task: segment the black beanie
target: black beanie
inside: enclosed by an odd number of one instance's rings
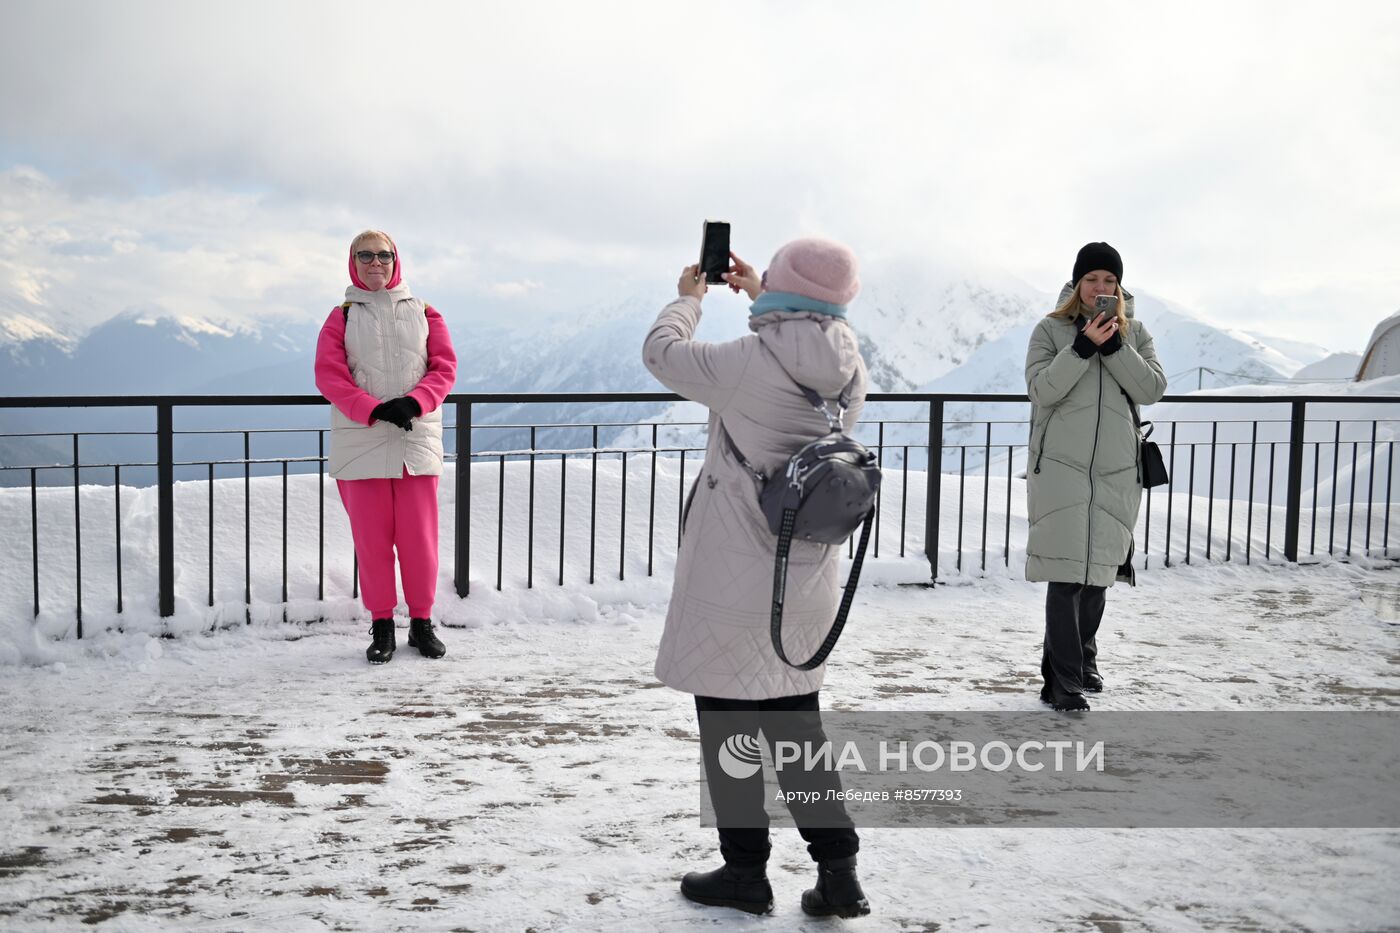
[[[1121,284],[1123,276],[1122,260],[1117,250],[1105,242],[1092,242],[1085,245],[1077,255],[1073,270],[1072,283],[1076,285],[1085,274],[1097,270],[1104,270],[1113,274]]]

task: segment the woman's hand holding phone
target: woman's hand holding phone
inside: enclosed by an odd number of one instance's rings
[[[692,297],[702,301],[708,287],[700,273],[700,266],[697,262],[684,268],[677,284],[679,297]]]
[[[742,291],[748,294],[750,300],[756,300],[763,289],[761,277],[754,267],[746,263],[731,250],[729,255],[733,263],[729,272],[724,273],[722,277],[732,291],[737,294]]]
[[[1117,315],[1104,312],[1096,316],[1094,320],[1086,325],[1083,332],[1095,345],[1102,345],[1118,332],[1119,325]]]

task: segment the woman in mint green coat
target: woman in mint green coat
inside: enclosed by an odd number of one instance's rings
[[[1104,611],[1106,591],[1129,556],[1142,493],[1139,471],[1140,438],[1132,407],[1149,405],[1161,399],[1167,382],[1147,329],[1133,318],[1133,299],[1122,287],[1122,259],[1114,248],[1100,241],[1082,248],[1055,310],[1039,323],[1031,335],[1025,374],[1033,410],[1027,478],[1029,522],[1026,579],[1048,582],[1041,699],[1060,710],[1088,710],[1083,691],[1101,692],[1104,682],[1098,671],[1096,635]],[[1100,295],[1117,296],[1117,313],[1097,315],[1092,306]]]

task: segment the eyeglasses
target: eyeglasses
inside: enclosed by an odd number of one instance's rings
[[[377,258],[381,264],[388,265],[394,262],[395,258],[395,253],[390,251],[380,251],[376,252],[363,250],[355,253],[356,259],[360,262],[367,265]]]

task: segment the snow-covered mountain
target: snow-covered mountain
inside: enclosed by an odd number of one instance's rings
[[[1044,314],[1053,298],[1008,275],[984,273],[985,278],[953,273],[944,274],[927,268],[901,265],[878,270],[854,305],[849,320],[873,352],[865,353],[873,383],[880,391],[909,391],[964,367],[982,347],[1011,330]]]
[[[993,284],[963,277],[939,284],[913,274],[903,282],[886,280],[867,289],[851,312],[877,390],[940,393],[1025,394],[1024,364],[1031,331],[1052,306],[1055,298],[1008,277]],[[1149,330],[1169,379],[1169,393],[1195,392],[1199,383],[1210,386],[1257,384],[1278,385],[1329,356],[1324,347],[1218,326],[1171,302],[1140,291],[1135,298],[1135,317]],[[1023,441],[1025,404],[949,403],[945,410],[945,468],[958,469],[961,455],[956,446],[965,443],[970,468],[983,462],[988,421],[1013,423],[992,425],[992,447]],[[865,420],[918,420],[927,416],[923,403],[880,403],[867,407]],[[887,425],[885,441],[890,448],[926,444],[925,424]],[[674,445],[699,446],[701,431],[670,429],[664,432]],[[696,412],[683,405],[659,418],[664,422],[696,421]],[[922,464],[923,452],[911,448],[911,464]],[[644,432],[634,432],[632,440],[641,443]]]
[[[33,318],[20,315],[0,315],[0,347],[6,352],[8,364],[0,372],[0,395],[107,395],[147,393],[194,393],[199,386],[224,375],[270,365],[305,353],[314,341],[314,331],[268,322],[258,325],[230,325],[165,313],[162,309],[130,309],[80,335],[66,334]]]
[[[1306,366],[1328,357],[1328,350],[1317,346],[1279,339],[1214,325],[1180,306],[1149,294],[1139,293],[1135,297],[1135,320],[1142,322],[1152,336],[1156,352],[1169,379],[1168,393],[1178,393],[1197,389],[1198,369],[1212,370],[1212,386],[1218,387],[1229,373],[1237,385],[1257,380],[1269,382],[1290,379]],[[960,368],[920,385],[917,391],[932,392],[1025,393],[1024,363],[1030,334],[1043,315],[1043,309],[979,348]]]
[[[72,339],[66,336],[50,324],[36,317],[16,313],[0,317],[0,346],[12,351],[16,351],[27,343],[47,343],[66,348],[72,343]]]
[[[0,394],[291,393],[312,391],[310,364],[316,324],[227,325],[146,309],[127,311],[84,334],[73,334],[31,315],[0,311],[0,349],[9,359],[0,376]],[[939,278],[935,272],[904,266],[867,274],[867,286],[850,313],[878,391],[1022,392],[1022,363],[1030,331],[1055,298],[1008,276]],[[545,322],[503,320],[496,328],[453,328],[461,354],[458,390],[511,392],[655,390],[636,352],[640,336],[666,298],[639,295]],[[1213,382],[1287,379],[1330,354],[1322,347],[1221,326],[1154,295],[1138,293],[1137,316],[1151,331],[1175,392],[1197,387],[1199,367],[1213,371]],[[721,341],[745,333],[743,301],[720,294],[709,299],[698,337]]]
[[[34,319],[0,312],[0,344],[12,362],[0,371],[0,395],[177,393],[200,394],[311,394],[316,323],[248,328],[216,324],[134,309],[78,337]],[[877,391],[1024,393],[1024,354],[1031,330],[1052,305],[1055,297],[1002,273],[952,274],[905,264],[866,269],[866,287],[850,311]],[[637,294],[545,321],[503,319],[494,328],[451,326],[461,361],[456,390],[484,392],[655,391],[660,388],[640,362],[640,339],[667,297]],[[1159,297],[1139,292],[1135,316],[1151,331],[1174,392],[1253,382],[1277,383],[1328,357],[1325,348],[1219,326]],[[473,413],[475,424],[650,422],[673,425],[657,432],[664,444],[702,446],[704,413],[691,404],[482,405]],[[968,443],[972,463],[979,462],[988,419],[1023,420],[1024,406],[949,405],[945,414],[948,444]],[[747,301],[724,293],[710,295],[697,337],[717,341],[746,334]],[[477,450],[525,446],[529,434],[483,429],[474,435]],[[924,419],[927,406],[890,403],[869,406],[866,419]],[[577,430],[541,430],[535,440],[540,447],[585,446],[589,438]],[[650,444],[650,427],[601,430],[600,444]],[[926,427],[915,424],[890,428],[887,444],[917,446],[926,440]],[[292,426],[292,413],[260,412],[257,426]],[[1012,443],[1024,430],[1010,425],[995,428],[993,445]],[[5,414],[3,431],[30,430],[35,421]],[[181,427],[205,426],[204,415],[188,414]],[[923,456],[911,450],[911,463]]]
[[[34,316],[16,313],[8,314],[0,313],[0,361],[4,362],[0,370],[0,394],[39,394],[25,390],[26,386],[47,385],[56,373],[66,369],[77,341],[51,324]]]

